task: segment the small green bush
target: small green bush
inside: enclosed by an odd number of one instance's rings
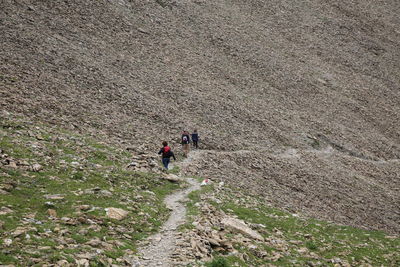
[[[213,260],[213,261],[207,264],[206,265],[206,266],[211,267],[229,267],[229,265],[226,259],[222,257],[218,257],[214,259]]]

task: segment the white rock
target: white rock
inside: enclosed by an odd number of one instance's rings
[[[7,247],[11,245],[13,241],[11,240],[13,239],[4,239],[3,242],[3,244]]]
[[[241,220],[229,217],[226,217],[222,219],[221,223],[225,228],[229,228],[233,230],[241,233],[253,239],[264,241],[264,238],[257,232],[253,230],[245,224],[245,222]]]
[[[44,197],[47,199],[56,200],[60,200],[64,199],[64,195],[59,194],[55,194],[53,195],[45,195]]]
[[[31,170],[35,172],[38,172],[42,170],[44,168],[39,164],[35,164],[31,166]]]

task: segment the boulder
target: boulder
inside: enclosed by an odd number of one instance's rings
[[[36,172],[38,172],[42,170],[44,168],[39,164],[35,164],[31,166],[31,171]]]
[[[241,220],[229,217],[226,217],[222,219],[221,223],[224,227],[243,234],[244,235],[250,238],[261,241],[264,241],[264,238],[257,232],[253,230],[245,224],[245,222]]]
[[[178,176],[173,174],[169,174],[164,176],[161,178],[172,182],[173,182],[177,183],[181,181],[183,181],[181,180],[183,179]]]
[[[79,210],[86,211],[90,209],[90,205],[80,205],[76,207],[78,211]]]
[[[13,233],[12,234],[13,237],[17,237],[22,235],[29,231],[29,229],[24,227],[17,227]]]
[[[112,219],[121,220],[127,217],[127,216],[129,212],[122,209],[117,208],[113,208],[111,207],[106,209],[106,213],[107,217]]]
[[[99,195],[106,197],[111,197],[113,195],[110,191],[106,190],[101,190],[99,193]]]
[[[43,196],[47,199],[54,200],[60,200],[64,199],[64,195],[60,194],[55,194],[53,195],[47,195]]]
[[[48,209],[47,212],[50,217],[56,218],[57,217],[57,213],[56,210],[52,209]]]
[[[7,207],[1,207],[0,210],[0,215],[4,215],[14,212],[13,210]]]

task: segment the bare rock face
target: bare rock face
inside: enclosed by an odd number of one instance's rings
[[[226,217],[222,219],[221,224],[225,227],[230,229],[241,233],[246,236],[256,240],[263,241],[264,241],[264,238],[257,232],[253,230],[248,226],[246,225],[244,221],[230,217]]]
[[[119,208],[113,208],[111,207],[106,209],[106,214],[108,218],[112,219],[121,220],[127,217],[127,216],[129,212]]]

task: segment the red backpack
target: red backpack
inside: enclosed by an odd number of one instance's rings
[[[171,151],[171,148],[169,146],[165,146],[163,149],[163,154],[166,155]]]

